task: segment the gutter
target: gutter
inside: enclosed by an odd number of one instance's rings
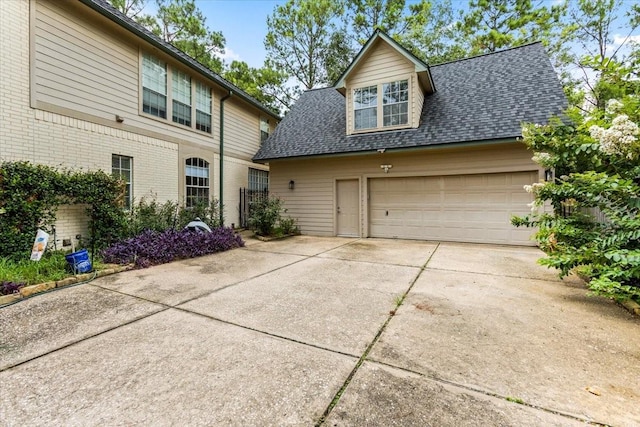
[[[308,154],[282,157],[262,157],[254,156],[251,160],[257,163],[265,164],[274,161],[312,159],[359,156],[379,153],[379,149],[384,149],[386,153],[397,153],[412,152],[420,150],[434,150],[449,149],[461,147],[481,147],[489,145],[495,145],[521,142],[521,136],[513,136],[515,137],[469,141],[442,143],[404,147],[388,148],[383,146],[375,148],[370,147],[365,149],[355,151],[351,151]]]
[[[219,193],[220,221],[221,225],[224,225],[224,155],[224,102],[235,94],[230,90],[228,94],[221,98],[220,103],[220,130],[219,153],[220,158],[219,161]]]

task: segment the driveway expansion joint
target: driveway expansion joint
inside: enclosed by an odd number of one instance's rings
[[[185,313],[194,315],[218,322],[228,325],[237,327],[271,337],[306,346],[356,359],[360,356],[342,351],[329,348],[295,339],[290,337],[285,336],[272,333],[248,326],[222,319],[195,311],[180,307],[169,307]]]
[[[430,375],[404,367],[399,366],[386,362],[373,359],[367,359],[368,362],[395,369],[409,373],[438,383],[473,392],[500,399],[534,409],[565,417],[574,420],[595,426],[604,427],[611,427],[608,424],[586,419],[575,415],[558,410],[549,408],[523,401],[519,398],[516,402],[512,397],[502,395],[491,391],[465,384]]]
[[[50,350],[22,361],[13,363],[9,365],[0,368],[0,373],[1,373],[41,358],[65,349],[74,346],[83,342],[97,337],[125,326],[127,326],[155,315],[171,309],[171,307],[165,307],[155,311],[142,315],[125,322],[106,329],[72,341],[61,346]]]
[[[323,425],[325,421],[340,400],[341,397],[360,368],[367,358],[373,348],[378,341],[393,317],[395,316],[397,310],[402,304],[407,296],[424,271],[441,244],[438,243],[426,261],[419,270],[407,289],[397,303],[394,309],[390,311],[385,321],[379,329],[374,337],[363,353],[350,373],[345,380],[343,384],[327,407],[322,415],[316,423],[315,427]]]
[[[221,287],[202,294],[177,303],[172,307],[178,308],[179,306],[193,301],[219,292],[226,289],[240,285],[246,282],[272,273],[313,258],[317,257],[322,254],[326,253],[349,244],[353,242],[349,242],[312,255],[296,254],[272,251],[258,250],[253,250],[249,247],[243,247],[242,249],[249,251],[261,253],[268,253],[284,255],[291,255],[303,257],[303,258],[270,270]]]

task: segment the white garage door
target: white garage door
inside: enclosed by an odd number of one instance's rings
[[[523,186],[538,181],[538,172],[527,172],[399,178],[378,178],[369,180],[369,235],[375,237],[417,239],[487,243],[530,245],[534,243],[528,238],[532,233],[531,229],[513,227],[510,223],[511,214],[526,214],[530,212],[530,207],[526,205],[533,200],[532,195],[524,191]]]

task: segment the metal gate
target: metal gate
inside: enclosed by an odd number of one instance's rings
[[[251,209],[254,202],[267,198],[269,194],[268,190],[253,190],[246,188],[240,188],[240,203],[239,207],[240,217],[240,227],[245,228],[249,227],[248,220],[251,214]]]

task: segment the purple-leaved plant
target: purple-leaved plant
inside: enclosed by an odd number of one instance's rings
[[[196,257],[224,251],[235,248],[244,246],[243,240],[230,228],[220,227],[213,229],[211,233],[182,230],[167,230],[163,232],[157,232],[148,230],[135,237],[117,243],[103,250],[102,257],[104,262],[122,264],[134,263],[139,268],[144,268],[154,265],[166,263],[176,260]]]
[[[4,281],[0,282],[0,295],[8,295],[19,292],[20,289],[25,286],[25,283],[18,283],[10,281]]]

